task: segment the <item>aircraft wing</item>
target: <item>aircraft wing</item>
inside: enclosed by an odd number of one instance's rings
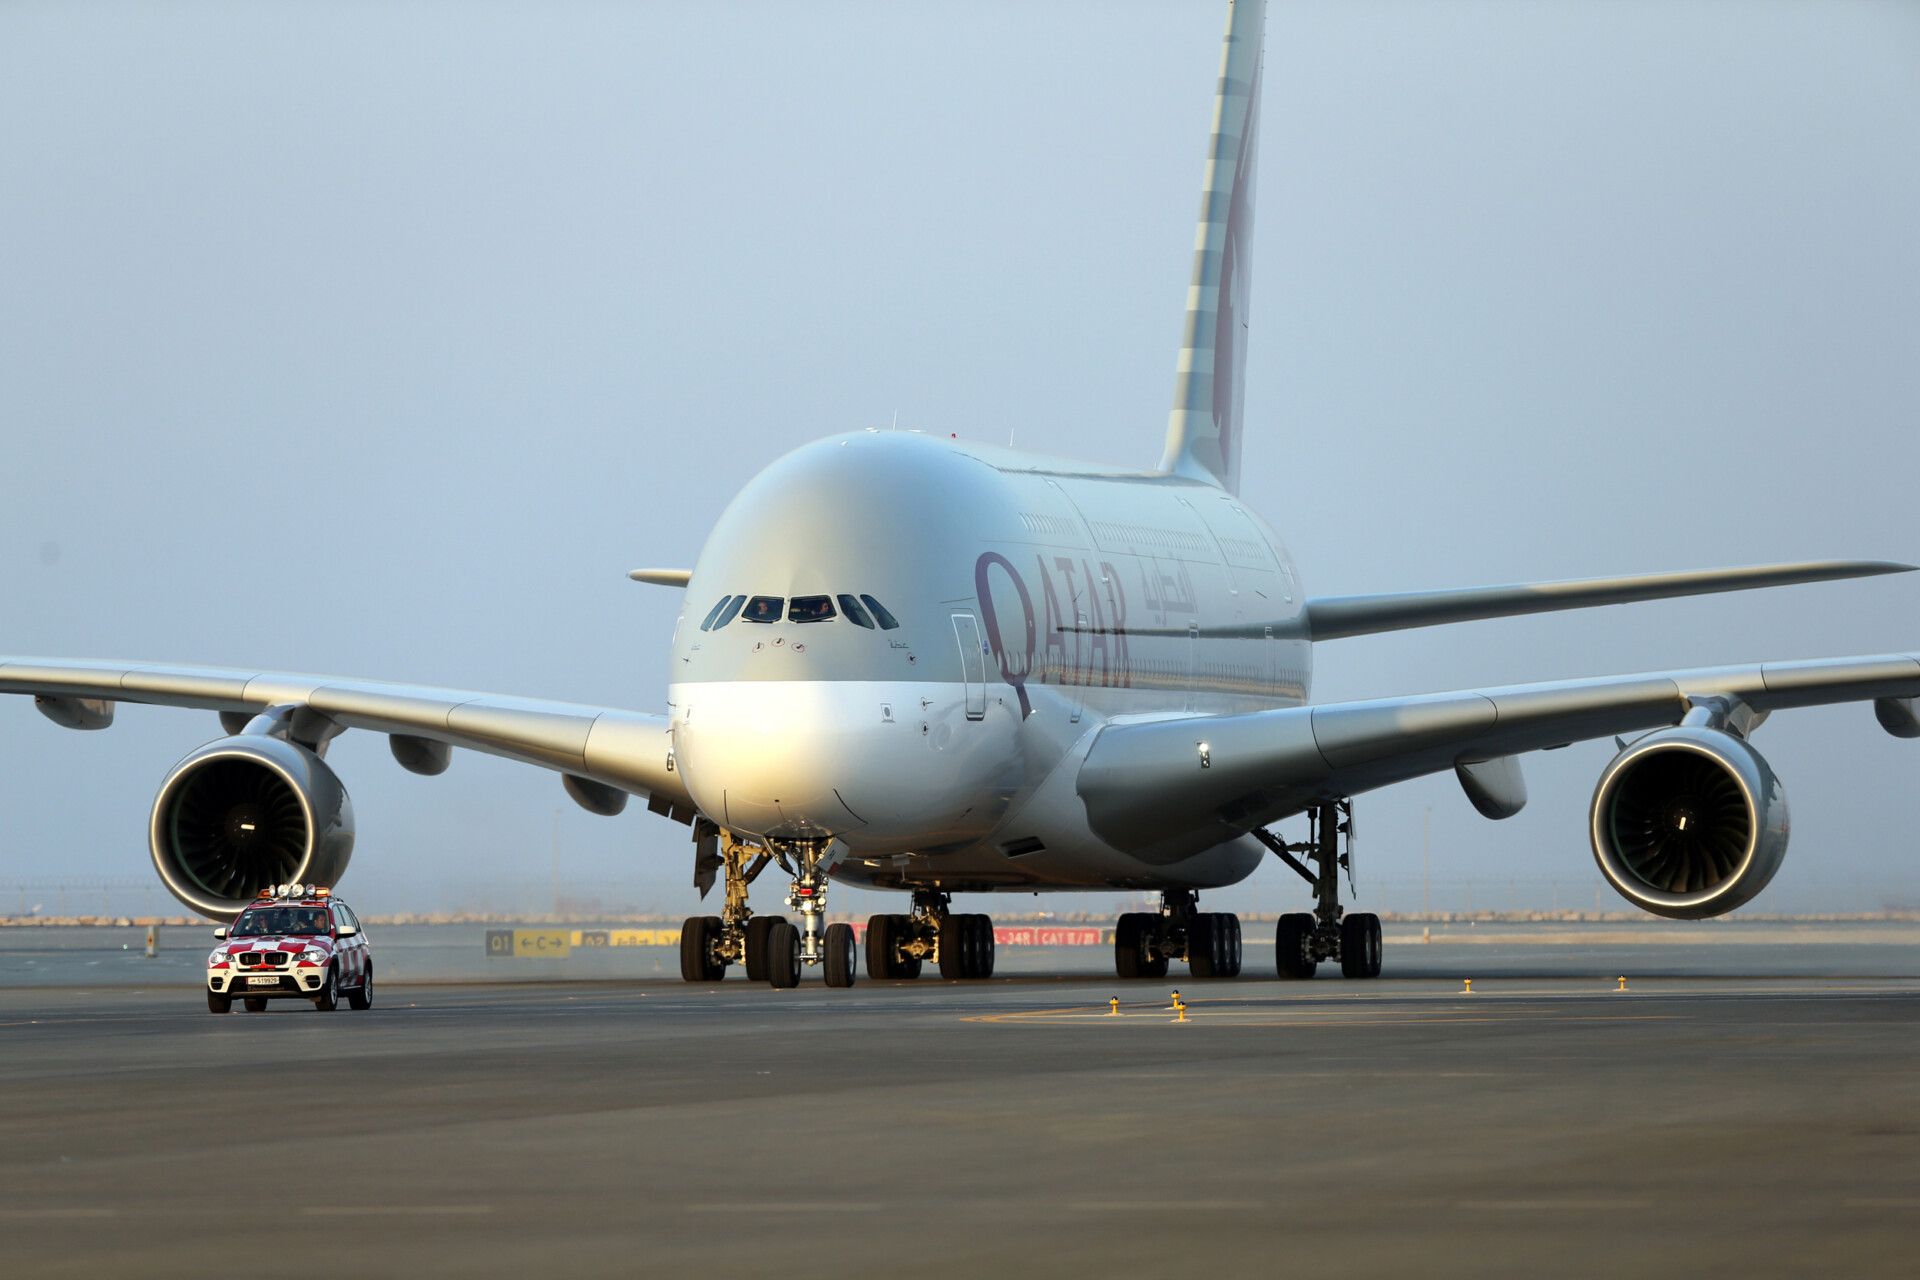
[[[691,822],[695,809],[671,761],[667,718],[660,715],[448,689],[333,677],[148,663],[0,657],[0,693],[31,694],[44,715],[67,728],[100,729],[111,724],[114,703],[131,702],[217,711],[228,734],[238,732],[254,715],[284,710],[294,740],[321,745],[344,728],[387,733],[396,758],[412,771],[435,774],[446,767],[449,747],[467,748],[568,774],[568,791],[584,806],[602,812],[616,812],[626,793],[647,796],[651,810]]]
[[[1092,828],[1113,846],[1154,861],[1175,860],[1298,812],[1321,800],[1349,796],[1423,775],[1454,770],[1483,814],[1506,817],[1525,802],[1514,755],[1677,724],[1697,705],[1715,706],[1748,729],[1775,710],[1873,699],[1880,725],[1900,737],[1920,737],[1920,655],[1888,655],[1774,663],[1574,680],[1210,716],[1111,724],[1100,729],[1077,778]],[[1486,802],[1489,790],[1509,798]]]

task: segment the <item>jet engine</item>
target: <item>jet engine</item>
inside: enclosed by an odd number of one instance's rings
[[[348,865],[354,838],[351,802],[337,775],[312,751],[279,737],[254,733],[220,739],[200,747],[175,766],[159,790],[150,821],[150,844],[154,863],[167,889],[186,905],[211,917],[232,918],[268,886],[283,883],[335,884]]]
[[[1681,726],[1650,733],[1624,748],[1602,773],[1592,802],[1590,822],[1593,849],[1602,875],[1627,899],[1650,913],[1677,919],[1700,919],[1724,914],[1750,901],[1766,886],[1781,865],[1788,842],[1789,822],[1785,792],[1765,760],[1741,737],[1709,727]]]

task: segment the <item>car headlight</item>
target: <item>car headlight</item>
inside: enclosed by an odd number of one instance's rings
[[[228,967],[228,959],[225,951],[217,950],[209,955],[207,962],[209,968],[220,967]]]
[[[303,963],[316,964],[323,964],[329,957],[323,949],[309,947],[301,953],[300,959]]]

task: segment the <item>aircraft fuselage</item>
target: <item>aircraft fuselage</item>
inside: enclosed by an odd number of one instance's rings
[[[1285,548],[1261,520],[1219,487],[1179,476],[1102,468],[909,432],[859,432],[807,444],[764,469],[726,508],[696,563],[674,639],[669,702],[676,765],[701,810],[737,834],[789,840],[832,839],[845,848],[834,875],[875,886],[956,889],[1212,887],[1244,879],[1265,854],[1249,837],[1161,866],[1115,850],[1088,830],[1072,797],[1079,760],[1107,722],[1300,705],[1309,697],[1312,650],[1302,627],[1304,594]],[[1202,638],[1200,630],[1253,624],[1255,636]],[[748,597],[704,628],[721,600]]]

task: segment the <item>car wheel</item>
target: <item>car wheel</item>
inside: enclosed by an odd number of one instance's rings
[[[348,1000],[350,1008],[357,1011],[363,1011],[371,1008],[373,993],[373,976],[370,964],[367,969],[361,985],[358,989],[348,993]]]
[[[269,1005],[266,997],[249,996],[241,999],[245,1010],[250,1013],[264,1013]]]
[[[334,970],[330,965],[325,972],[321,986],[312,999],[315,1007],[319,1012],[331,1012],[338,1008],[338,993],[335,985]]]
[[[209,989],[207,995],[208,1008],[211,1013],[224,1014],[230,1012],[232,1002],[231,998],[223,994],[215,992]]]

